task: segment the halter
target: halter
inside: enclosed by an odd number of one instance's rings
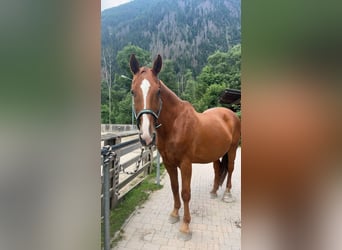
[[[159,123],[158,124],[158,119],[161,111],[162,109],[162,100],[159,94],[159,108],[156,114],[152,109],[142,109],[137,115],[133,104],[133,110],[135,117],[137,121],[137,126],[139,130],[140,128],[140,119],[143,114],[149,114],[153,116],[154,118],[154,123],[155,129],[159,129],[158,128],[163,125]],[[133,101],[134,103],[134,98]]]

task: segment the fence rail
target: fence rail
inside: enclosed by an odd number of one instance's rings
[[[109,148],[114,153],[108,163],[109,193],[110,209],[113,209],[121,198],[135,186],[141,182],[144,178],[147,175],[152,171],[154,155],[156,154],[155,148],[146,149],[141,156],[141,145],[137,137],[138,133],[136,132],[130,133],[106,135],[102,138],[104,146],[109,146]],[[103,205],[104,177],[105,179],[104,171],[101,171],[101,181],[102,185],[101,196],[101,201]],[[138,169],[136,165],[139,160],[141,160]],[[102,215],[103,211],[104,206],[102,206]],[[102,163],[102,170],[104,166]],[[126,140],[123,143],[122,140]],[[128,171],[131,174],[127,174]],[[138,176],[143,178],[137,178]]]
[[[101,124],[101,133],[116,132],[130,131],[138,129],[136,125],[120,124]]]

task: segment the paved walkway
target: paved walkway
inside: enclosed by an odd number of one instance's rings
[[[181,249],[236,250],[241,248],[240,240],[241,235],[241,151],[239,147],[232,179],[232,194],[236,200],[232,203],[225,203],[221,201],[226,181],[218,192],[218,198],[214,199],[210,199],[209,191],[211,190],[214,174],[212,164],[193,164],[192,179],[192,195],[190,203],[190,208],[192,220],[190,226],[192,233],[192,239],[185,242],[177,238],[180,222],[173,224],[168,223],[168,216],[172,209],[173,205],[173,198],[168,175],[166,174],[161,182],[164,186],[161,190],[153,192],[148,201],[132,215],[128,222],[124,227],[123,239],[117,245],[114,249],[131,249],[166,250]],[[183,210],[181,207],[180,213],[182,221]]]

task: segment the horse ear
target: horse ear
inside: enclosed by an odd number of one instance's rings
[[[158,55],[154,62],[153,67],[153,72],[157,75],[160,71],[162,67],[162,59],[160,55],[158,53]]]
[[[140,65],[139,67],[139,62],[137,60],[135,56],[135,54],[131,54],[130,59],[130,68],[133,74],[135,74],[139,71]]]

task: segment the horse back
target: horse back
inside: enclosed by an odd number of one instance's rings
[[[234,137],[239,137],[241,132],[241,125],[240,120],[236,114],[232,111],[230,109],[219,107],[215,107],[217,108],[212,108],[207,110],[200,114],[199,113],[199,118],[203,126],[212,128],[208,130],[215,132],[216,129],[218,133],[223,131],[220,131],[225,129],[226,133],[233,135],[232,136],[232,140],[237,138],[233,138]]]
[[[205,111],[205,112],[197,114],[198,119],[198,123],[194,140],[195,150],[194,154],[196,159],[194,160],[200,163],[205,162],[209,162],[217,159],[223,156],[233,146],[237,146],[239,142],[240,137],[241,129],[240,121],[236,114],[230,110],[225,108],[213,108]]]

